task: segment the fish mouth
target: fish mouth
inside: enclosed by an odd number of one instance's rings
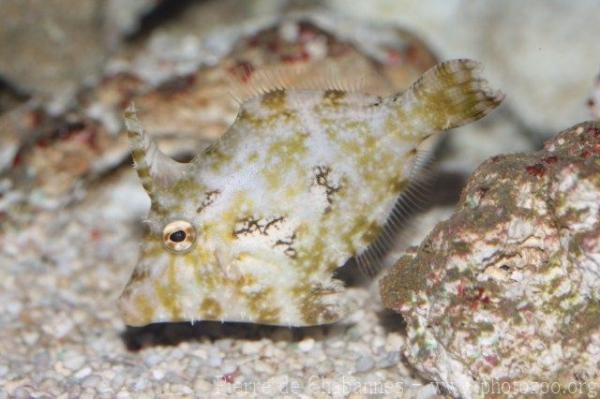
[[[122,319],[127,326],[136,327],[142,327],[153,323],[170,322],[176,322],[189,321],[189,318],[187,318],[179,312],[175,312],[171,309],[166,308],[161,304],[156,301],[156,299],[143,294],[130,294],[127,290],[119,297],[117,306]]]
[[[134,327],[141,327],[152,323],[164,321],[173,321],[171,315],[167,315],[164,308],[158,300],[156,291],[150,279],[146,278],[135,271],[130,280],[119,297],[117,302],[117,306],[122,319],[126,325]],[[171,297],[169,293],[165,293]]]
[[[140,300],[139,297],[134,297],[131,292],[131,291],[127,286],[118,299],[117,306],[122,319],[127,326],[138,327],[144,326],[153,323],[153,318],[150,312],[150,307],[147,312],[141,310],[144,306],[144,300]]]

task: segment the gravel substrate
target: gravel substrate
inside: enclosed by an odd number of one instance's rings
[[[125,327],[117,313],[116,300],[131,271],[137,256],[137,247],[142,230],[140,221],[148,202],[129,167],[100,182],[81,203],[60,211],[21,215],[29,223],[19,228],[7,228],[0,241],[0,398],[185,397],[217,398],[224,397],[371,397],[424,398],[437,397],[435,387],[413,378],[401,359],[402,325],[400,317],[383,311],[375,285],[350,288],[357,308],[345,324],[302,329],[221,323],[165,324],[133,329]]]

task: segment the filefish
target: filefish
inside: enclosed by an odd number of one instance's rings
[[[504,94],[489,89],[481,74],[480,65],[472,60],[460,59],[438,64],[423,75],[404,92],[385,97],[341,90],[269,90],[242,103],[235,121],[223,136],[187,163],[177,162],[162,153],[144,130],[132,105],[125,112],[125,123],[132,146],[132,155],[139,178],[151,201],[146,233],[141,243],[139,260],[119,300],[119,307],[126,325],[140,326],[155,322],[215,320],[289,326],[308,326],[332,323],[342,319],[350,311],[343,284],[333,276],[335,271],[353,257],[360,258],[385,231],[386,224],[394,215],[395,203],[408,189],[415,166],[419,145],[430,136],[482,118],[500,104]]]

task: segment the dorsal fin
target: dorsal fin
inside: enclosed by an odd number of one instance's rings
[[[146,132],[137,116],[135,105],[131,103],[124,113],[124,119],[132,151],[132,156],[138,176],[144,188],[150,197],[154,207],[157,207],[156,194],[157,189],[167,187],[175,182],[182,177],[185,172],[189,169],[190,165],[178,162],[165,155],[158,147],[150,135]]]
[[[293,89],[300,90],[339,90],[349,92],[360,92],[365,85],[366,78],[362,76],[345,79],[340,77],[344,75],[341,70],[342,65],[332,61],[326,62],[319,62],[272,66],[263,68],[254,72],[244,80],[234,79],[230,82],[230,94],[240,106],[245,101],[272,91]]]

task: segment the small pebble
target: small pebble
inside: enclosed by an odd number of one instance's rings
[[[385,346],[386,341],[384,337],[382,336],[375,336],[371,343],[371,347],[375,349],[376,350],[378,350],[384,346]]]
[[[147,366],[151,367],[156,365],[161,362],[163,358],[160,354],[155,352],[151,352],[144,358],[144,362]]]
[[[135,391],[143,391],[148,386],[148,382],[146,379],[142,378],[139,378],[135,383],[134,387]]]
[[[125,390],[121,390],[116,396],[117,399],[127,399],[131,398],[131,394],[127,391]]]
[[[100,384],[102,380],[101,376],[100,376],[96,374],[92,374],[85,378],[82,383],[82,386],[86,388],[95,388]]]
[[[28,389],[24,387],[20,387],[13,391],[14,398],[17,399],[27,399],[31,397],[31,396]]]
[[[31,332],[27,333],[24,333],[23,336],[23,340],[27,346],[32,346],[36,343],[39,338],[39,334],[35,332]]]
[[[437,397],[437,389],[435,385],[436,384],[427,384],[417,389],[416,395],[415,398],[418,399],[432,399],[436,397]]]
[[[152,371],[152,375],[153,379],[159,381],[163,379],[165,375],[165,374],[164,370],[160,369],[153,369]]]
[[[259,353],[264,344],[262,342],[258,341],[246,341],[242,346],[242,353],[246,355],[250,355]]]
[[[221,355],[218,351],[215,350],[210,352],[208,360],[208,365],[211,367],[215,368],[220,367],[223,361],[223,359]]]
[[[315,342],[313,338],[306,338],[304,339],[298,343],[298,348],[303,352],[307,352],[311,350],[314,346]]]
[[[235,362],[227,361],[222,365],[220,370],[222,374],[233,374],[237,369],[237,365]]]
[[[181,384],[177,384],[172,386],[172,392],[176,393],[178,397],[183,396],[192,395],[194,392],[191,388],[185,385]]]
[[[92,373],[92,369],[89,367],[85,367],[77,372],[74,376],[77,379],[82,379],[86,377]]]
[[[86,361],[86,358],[81,354],[71,352],[63,359],[63,363],[66,368],[72,370],[76,370],[81,369],[84,365]]]
[[[359,373],[367,371],[373,368],[373,367],[375,363],[371,356],[361,356],[356,362],[356,372],[360,372]]]
[[[277,375],[268,379],[265,384],[270,387],[271,387],[274,392],[272,393],[279,393],[283,391],[286,387],[288,384],[289,380],[287,376],[288,375]]]
[[[401,355],[400,351],[393,351],[386,353],[386,354],[381,361],[380,361],[378,366],[381,368],[387,368],[395,366],[399,363],[401,359]]]
[[[399,350],[402,346],[404,343],[404,338],[398,333],[393,332],[386,335],[386,349],[391,350]]]
[[[201,378],[198,378],[194,383],[194,391],[197,393],[206,393],[211,391],[213,386],[211,383]]]

